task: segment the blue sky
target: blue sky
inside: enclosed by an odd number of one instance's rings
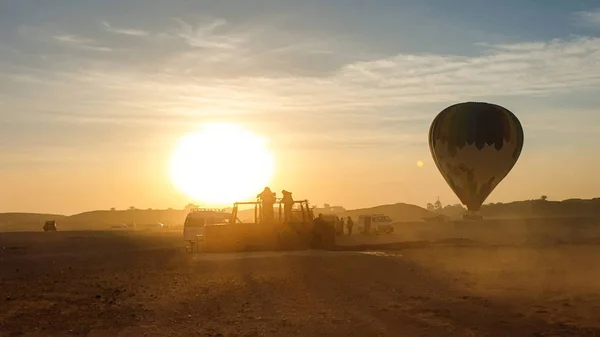
[[[0,198],[0,209],[68,212],[115,206],[177,207],[187,199],[172,189],[162,167],[178,137],[207,120],[233,120],[269,137],[279,155],[280,169],[274,183],[285,184],[305,195],[315,195],[315,201],[357,206],[402,201],[423,204],[439,195],[449,203],[458,202],[432,164],[426,142],[429,123],[445,106],[461,101],[480,100],[504,105],[519,117],[525,129],[526,143],[520,163],[490,197],[490,201],[534,198],[546,193],[551,198],[592,197],[600,188],[600,178],[585,174],[600,170],[597,156],[600,91],[600,4],[596,1],[369,1],[125,1],[1,1],[0,7],[0,180],[9,182]],[[56,197],[40,197],[32,202],[29,194],[61,188],[73,191]],[[115,188],[125,184],[138,191],[114,197]],[[295,168],[294,163],[319,162],[319,167]],[[569,171],[556,169],[554,162],[568,163]],[[352,191],[371,187],[374,192],[356,195]],[[344,167],[345,179],[330,179],[338,173]],[[421,159],[427,164],[418,170],[412,164]],[[379,164],[365,167],[355,163],[375,161]],[[299,183],[298,174],[315,183]]]

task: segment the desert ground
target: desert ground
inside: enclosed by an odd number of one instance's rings
[[[536,230],[533,225],[494,227],[477,226],[421,225],[418,230],[399,225],[394,235],[365,238],[359,235],[339,238],[338,244],[345,247],[335,251],[272,252],[192,255],[186,252],[180,232],[134,233],[117,231],[0,233],[0,336],[387,336],[600,336],[600,231],[593,226],[580,227],[552,225]]]

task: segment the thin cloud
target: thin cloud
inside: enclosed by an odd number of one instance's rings
[[[208,78],[198,78],[182,75],[161,74],[146,75],[121,65],[113,65],[104,69],[87,69],[81,72],[68,74],[70,83],[85,82],[89,85],[104,86],[104,90],[120,89],[139,90],[152,97],[149,91],[155,92],[160,87],[170,95],[181,90],[181,95],[175,95],[182,100],[193,96],[197,102],[202,96],[212,103],[216,100],[243,102],[252,105],[259,103],[278,109],[317,108],[335,109],[357,107],[357,108],[391,106],[406,103],[430,102],[489,96],[544,94],[566,92],[600,84],[600,38],[579,38],[570,40],[553,40],[548,42],[491,46],[485,49],[483,55],[470,57],[451,55],[417,54],[400,54],[390,57],[346,64],[330,74],[319,77],[266,77],[250,76],[221,79],[217,74]],[[194,64],[185,63],[186,69],[193,69]],[[210,58],[215,54],[208,53],[203,57]]]
[[[545,48],[548,44],[547,42],[520,42],[522,43],[506,44],[499,44],[479,43],[475,44],[482,47],[498,50],[519,51],[524,51],[541,50]]]
[[[101,24],[105,30],[111,33],[125,35],[141,37],[150,36],[149,32],[143,30],[128,28],[120,28],[112,26],[111,24],[106,21],[102,21]]]
[[[128,111],[128,118],[161,125],[165,118],[157,118],[156,113],[178,118],[189,115],[192,119],[208,114],[212,116],[224,113],[247,116],[262,112],[299,119],[309,113],[312,120],[320,116],[330,118],[337,123],[360,129],[357,122],[366,115],[375,123],[390,124],[388,111],[394,111],[397,128],[422,128],[427,123],[405,119],[415,115],[428,116],[432,111],[420,108],[423,104],[443,106],[447,103],[464,100],[493,99],[499,97],[561,94],[600,85],[600,38],[581,37],[509,44],[480,44],[480,54],[472,56],[403,53],[392,56],[342,64],[319,76],[303,76],[255,72],[259,75],[220,76],[219,69],[196,77],[195,71],[205,69],[218,62],[225,62],[231,69],[252,57],[257,65],[265,52],[248,53],[246,48],[233,49],[209,48],[202,50],[179,50],[156,60],[156,71],[148,72],[148,65],[142,66],[115,57],[103,60],[73,57],[72,69],[49,69],[45,72],[24,72],[7,78],[37,85],[28,105],[40,109],[59,104],[66,112],[86,111],[87,116],[80,116],[79,120],[92,123],[118,122],[118,117],[107,115],[107,111]],[[226,27],[226,22],[217,20],[195,28],[182,21],[176,37],[195,40],[189,45],[218,41],[217,29]],[[81,44],[94,42],[74,35],[66,35],[61,37],[62,43]],[[250,49],[260,35],[243,41]],[[307,51],[290,48],[285,52],[303,54]],[[307,43],[306,48],[314,51],[314,46]],[[148,43],[161,43],[157,40],[148,39]],[[338,118],[332,114],[345,114]]]
[[[600,28],[600,8],[592,11],[582,11],[574,13],[573,16],[576,24],[581,26],[590,27],[595,27]]]
[[[194,47],[217,49],[237,49],[240,44],[244,42],[244,39],[237,37],[225,35],[219,35],[215,33],[217,29],[226,25],[227,21],[220,19],[215,19],[195,27],[183,20],[178,18],[173,19],[179,24],[179,28],[175,34],[178,37],[184,40],[189,46]]]
[[[600,38],[579,38],[571,40],[553,40],[548,42],[490,46],[485,55],[471,57],[448,55],[419,55],[401,54],[389,58],[355,63],[346,66],[336,75],[336,82],[342,87],[352,87],[357,92],[364,92],[370,95],[377,93],[376,99],[390,102],[396,99],[417,102],[436,101],[436,96],[456,99],[489,96],[544,94],[563,92],[600,84],[600,54],[596,52],[600,47]]]
[[[114,49],[102,45],[92,38],[86,37],[79,35],[52,31],[52,29],[47,27],[40,27],[23,25],[18,27],[17,32],[24,39],[37,42],[66,45],[75,48],[94,51],[109,52]]]
[[[83,49],[107,52],[111,51],[111,49],[106,47],[95,45],[97,43],[92,39],[80,36],[67,34],[62,35],[58,35],[52,36],[53,39],[62,43],[77,47]]]
[[[58,35],[53,37],[55,40],[67,43],[80,44],[87,44],[94,43],[94,41],[90,39],[78,36],[72,35]]]
[[[512,47],[504,45],[487,47],[484,55],[470,57],[450,55],[416,54],[401,54],[386,58],[347,64],[331,74],[320,77],[263,77],[251,76],[220,79],[218,74],[208,78],[196,78],[184,75],[160,74],[148,74],[125,65],[111,65],[101,69],[88,68],[77,72],[62,73],[63,82],[75,85],[74,91],[86,90],[91,95],[108,95],[114,103],[122,100],[115,98],[124,94],[122,101],[130,101],[133,94],[142,102],[156,102],[149,104],[156,106],[158,102],[178,102],[182,108],[187,106],[201,108],[215,106],[224,110],[231,109],[238,110],[267,109],[273,111],[327,111],[364,109],[499,96],[548,95],[554,93],[564,93],[600,84],[600,38],[581,38],[570,40],[555,40],[543,43],[544,47],[540,49],[538,43],[527,48],[520,43]],[[185,68],[192,68],[194,64],[185,64]]]

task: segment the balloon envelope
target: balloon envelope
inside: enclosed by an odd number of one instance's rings
[[[462,202],[471,211],[478,211],[485,200],[498,184],[503,180],[513,167],[519,158],[524,143],[524,135],[522,127],[516,116],[508,110],[500,106],[488,103],[478,102],[466,102],[453,105],[440,112],[431,124],[429,135],[429,145],[434,162],[449,185]]]

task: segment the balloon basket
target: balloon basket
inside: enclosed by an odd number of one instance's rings
[[[479,212],[475,211],[465,211],[467,212],[463,213],[463,220],[472,221],[482,220],[483,218],[481,214]]]

